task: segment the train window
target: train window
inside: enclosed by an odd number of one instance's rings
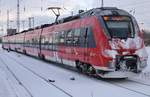
[[[56,46],[59,42],[59,33],[57,33],[53,36],[55,37],[53,42]]]
[[[38,38],[35,38],[35,44],[38,44],[39,40],[38,42]]]
[[[69,30],[67,33],[67,37],[72,37],[72,30]]]
[[[51,35],[50,34],[49,43],[49,50],[52,50],[53,41],[51,40],[53,40]]]
[[[72,46],[73,44],[72,45],[73,39],[73,34],[74,30],[69,30],[68,32],[67,30],[66,37],[66,45],[68,46]]]
[[[45,49],[44,42],[45,44],[45,37],[43,36],[41,36],[41,48],[44,49]]]
[[[52,50],[55,50],[56,49],[55,40],[55,34],[53,32],[52,39],[52,44],[53,42]]]
[[[32,40],[32,45],[34,45],[35,41],[33,37]]]
[[[32,39],[34,40],[32,43],[32,47],[36,48],[37,46],[37,38],[36,37]]]
[[[47,49],[49,48],[49,40],[48,36],[46,37],[45,38],[44,45],[46,50]]]
[[[76,46],[79,46],[80,44],[80,33],[81,35],[80,29],[75,29],[74,34],[73,44]]]
[[[26,42],[27,45],[25,46],[30,47],[30,41],[28,39]]]
[[[80,29],[75,29],[74,34],[74,36],[80,36]]]
[[[28,42],[28,47],[30,47],[30,43],[31,45],[30,40],[26,41]]]
[[[48,45],[49,43],[49,38],[47,37],[45,37],[44,45]]]
[[[26,47],[27,45],[27,41],[25,40],[24,46]]]
[[[25,37],[24,44],[25,48],[27,45],[27,41]]]
[[[49,41],[48,37],[42,36],[41,39],[41,48],[44,49],[48,49],[48,45]]]
[[[43,35],[41,38],[41,44],[44,44],[45,38]]]
[[[64,32],[60,32],[59,39],[59,45],[64,45],[65,41],[65,32],[63,31]]]
[[[50,36],[49,40],[49,44],[52,44],[52,36]]]
[[[58,33],[54,33],[53,36],[53,51],[56,51],[57,50],[57,46],[59,42],[59,34]]]
[[[32,47],[32,40],[30,38],[29,43],[29,47]]]
[[[35,48],[36,46],[36,38],[33,38],[32,41],[32,47]]]

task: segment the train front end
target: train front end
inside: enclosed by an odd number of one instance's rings
[[[107,37],[108,42],[106,42],[104,48],[103,46],[102,54],[107,60],[107,67],[111,70],[108,72],[103,73],[102,77],[107,78],[123,78],[137,75],[147,66],[147,62],[148,56],[145,47],[143,39],[142,34],[139,29],[138,25],[134,17],[128,13],[122,10],[116,9],[114,10],[104,10],[102,15],[101,18],[103,20],[104,32]]]

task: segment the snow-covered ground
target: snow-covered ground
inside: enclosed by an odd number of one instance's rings
[[[149,53],[148,62],[147,60],[148,65],[146,69],[144,70],[146,71],[150,71],[150,47],[146,47],[147,51],[148,55]]]
[[[8,80],[7,81],[5,73],[1,70],[0,71],[0,77],[1,75],[0,80],[0,97],[15,97],[14,93],[11,91]]]
[[[142,81],[144,83],[150,83],[150,47],[146,47],[147,52],[149,56],[148,59],[147,63],[148,65],[143,72],[139,77],[131,78],[133,79],[141,82]]]
[[[129,80],[111,80],[111,81],[92,78],[86,76],[66,69],[53,65],[50,63],[44,62],[40,60],[20,54],[13,52],[8,52],[1,49],[0,50],[0,76],[1,74],[0,81],[0,97],[113,97],[150,97],[150,66],[147,67],[142,74],[138,77],[133,78],[129,78]],[[147,47],[147,50],[150,55],[150,47]],[[71,76],[75,78],[75,80],[70,80]],[[149,57],[148,63],[150,63],[150,59]],[[47,81],[50,80],[52,81]]]

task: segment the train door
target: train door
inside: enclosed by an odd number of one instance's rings
[[[22,50],[23,48],[23,53],[26,53],[25,49],[26,43],[26,39],[25,41],[26,36],[26,32],[24,32],[23,39],[23,45],[21,46],[23,46]]]
[[[39,44],[38,42],[39,46],[39,51],[38,56],[40,57],[42,53],[42,37],[43,27],[39,32]]]
[[[33,49],[34,47],[33,51],[35,56],[38,56],[38,36],[37,36],[33,38],[33,47],[34,45]]]
[[[94,48],[96,46],[93,35],[92,30],[92,29],[89,25],[89,27],[84,28],[83,39],[84,53],[84,61],[86,62],[90,61],[90,52],[91,54],[90,48]]]
[[[84,34],[83,38],[84,46],[84,61],[87,62],[89,57],[88,54],[89,53],[88,50],[88,33],[89,35],[88,30],[90,28],[87,27],[85,28],[84,29]]]
[[[35,56],[38,56],[40,52],[40,48],[39,44],[40,40],[39,41],[40,37],[39,35],[40,35],[39,31],[36,30],[34,33],[36,32],[36,34],[34,36],[34,43],[33,41],[34,45],[33,49],[34,47],[34,52]]]
[[[54,61],[59,62],[58,49],[58,33],[57,32],[53,34],[53,49]]]

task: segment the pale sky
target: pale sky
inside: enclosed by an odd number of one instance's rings
[[[47,23],[50,23],[54,21],[55,19],[54,15],[49,11],[47,10],[46,9],[51,6],[59,6],[62,8],[61,13],[62,17],[71,15],[71,12],[72,10],[75,15],[79,9],[85,9],[83,10],[99,7],[101,6],[101,0],[20,0],[20,15],[21,21],[23,20],[27,21],[25,23],[27,29],[28,27],[28,17],[35,17],[35,26]],[[138,22],[141,27],[141,28],[150,29],[150,20],[149,22],[150,14],[150,10],[149,12],[150,6],[150,0],[104,0],[104,6],[109,7],[107,6],[117,7],[121,9],[123,9],[129,12],[135,16],[138,21]],[[17,0],[0,0],[0,8],[1,12],[0,19],[0,29],[3,27],[5,30],[6,29],[7,11],[8,9],[10,12],[10,27],[15,28],[16,26],[16,6]],[[0,34],[5,33],[4,31],[2,32],[0,31]],[[21,23],[21,30],[22,28],[22,21]],[[132,13],[131,11],[132,9]],[[134,11],[135,9],[135,13]]]

